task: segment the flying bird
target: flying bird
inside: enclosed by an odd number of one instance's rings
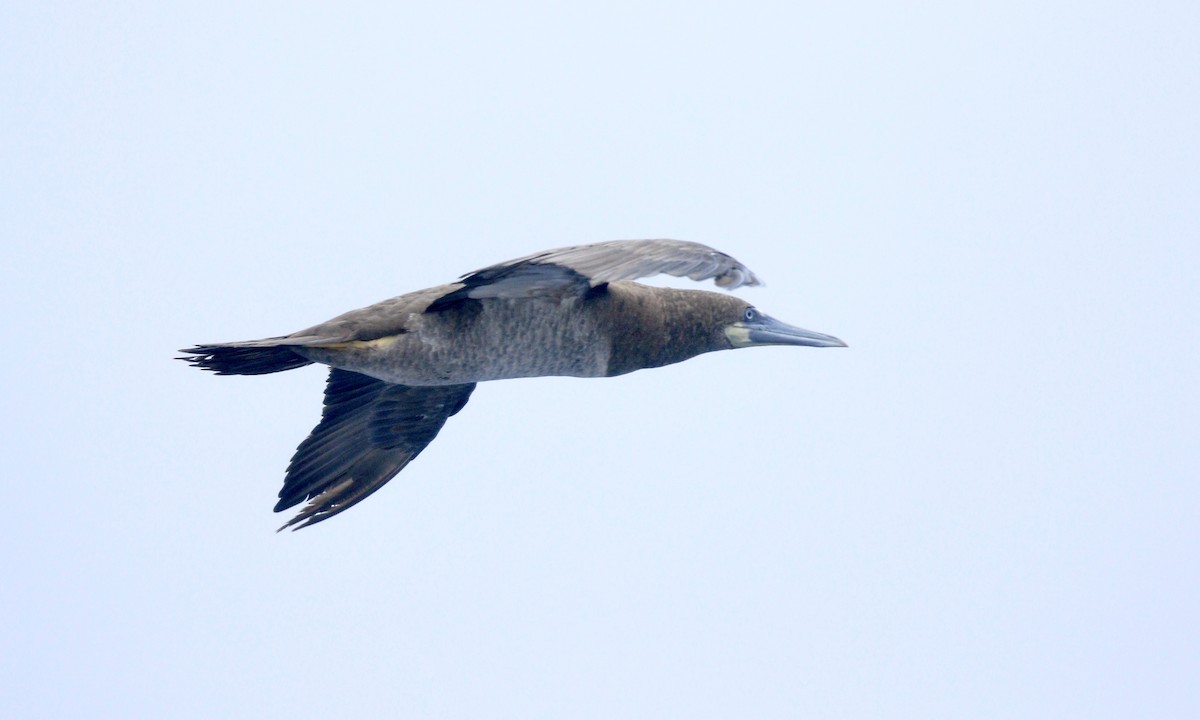
[[[449,417],[461,411],[478,382],[537,376],[607,377],[676,363],[710,351],[769,345],[845,347],[839,338],[783,324],[735,296],[707,291],[652,287],[631,281],[663,273],[698,281],[710,279],[723,289],[760,285],[758,278],[736,259],[699,243],[666,239],[613,241],[549,250],[493,265],[462,276],[459,281],[402,295],[342,315],[291,335],[248,341],[199,345],[180,351],[191,365],[223,375],[267,374],[319,363],[330,366],[321,420],[292,456],[275,512],[309,502],[279,530],[311,526],[354,506],[394,477],[432,441]]]

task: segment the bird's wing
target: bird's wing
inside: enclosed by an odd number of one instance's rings
[[[653,240],[621,240],[569,247],[546,251],[494,266],[488,270],[515,267],[521,265],[558,265],[566,267],[587,277],[593,286],[616,280],[631,280],[663,273],[699,281],[712,278],[719,287],[732,289],[745,285],[755,286],[760,282],[749,269],[732,257],[703,244],[680,240],[657,239]]]
[[[462,288],[452,293],[450,299],[521,298],[598,286],[616,280],[632,280],[662,273],[699,281],[712,278],[717,286],[730,289],[761,284],[753,272],[732,257],[702,244],[687,241],[661,239],[657,240],[620,240],[548,250],[483,268],[461,277]],[[440,299],[433,304],[445,304],[447,299]]]
[[[358,373],[335,368],[331,370],[326,387],[322,419],[309,436],[301,443],[291,461],[275,510],[279,512],[309,499],[308,504],[279,530],[293,526],[297,529],[320,522],[347,509],[370,495],[398,473],[432,441],[449,417],[463,408],[476,384],[418,387],[387,383]]]

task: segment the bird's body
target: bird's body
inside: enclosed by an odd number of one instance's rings
[[[487,302],[468,300],[435,312],[425,312],[432,301],[457,289],[454,284],[406,295],[366,309],[340,322],[358,326],[374,326],[373,317],[394,314],[403,320],[385,335],[367,340],[354,340],[329,347],[306,348],[300,351],[308,359],[367,374],[392,383],[423,386],[553,375],[589,377],[604,376],[607,366],[607,351],[612,342],[598,332],[597,303],[587,304],[589,312],[573,314],[562,312],[564,303],[573,304],[573,300],[543,299],[494,299]]]
[[[666,333],[668,311],[677,307],[691,309],[690,299],[699,299],[701,308],[716,300],[719,310],[739,309],[746,304],[734,297],[699,291],[654,288],[627,281],[613,281],[600,291],[520,298],[462,299],[429,312],[430,304],[463,286],[446,285],[405,295],[356,311],[297,334],[301,337],[327,337],[333,331],[349,340],[294,347],[295,352],[308,360],[366,374],[391,383],[424,386],[543,376],[604,377],[683,360],[707,349],[708,334]]]
[[[766,317],[740,298],[713,292],[649,287],[630,280],[662,272],[699,279],[713,278],[723,287],[759,284],[752,272],[728,256],[696,243],[666,240],[608,242],[549,251],[488,267],[465,276],[461,281],[403,295],[346,314],[288,336],[245,342],[203,345],[187,350],[191,364],[223,374],[262,374],[318,363],[332,366],[322,420],[293,456],[276,511],[312,500],[287,526],[317,523],[355,504],[393,477],[432,440],[449,416],[459,411],[479,381],[542,376],[605,377],[677,362],[714,350],[769,344],[842,346],[836,338],[790,327]]]

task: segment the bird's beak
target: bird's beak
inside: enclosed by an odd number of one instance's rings
[[[726,336],[735,348],[769,345],[787,345],[821,347],[847,347],[846,343],[836,337],[795,327],[774,319],[760,312],[753,320],[734,323],[725,329]]]

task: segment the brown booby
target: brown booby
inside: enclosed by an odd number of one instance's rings
[[[409,293],[354,311],[290,335],[259,340],[199,345],[182,351],[191,365],[225,375],[266,374],[318,363],[330,365],[321,420],[292,457],[275,512],[310,501],[280,529],[306,527],[336,515],[367,497],[397,474],[432,441],[449,417],[462,409],[479,381],[539,376],[605,377],[676,363],[709,351],[768,345],[845,347],[841,339],[780,323],[737,297],[708,291],[650,287],[631,280],[663,273],[698,281],[710,279],[725,290],[760,284],[753,273],[734,258],[701,244],[675,240],[632,240],[603,242],[544,251],[465,274],[458,282]]]

